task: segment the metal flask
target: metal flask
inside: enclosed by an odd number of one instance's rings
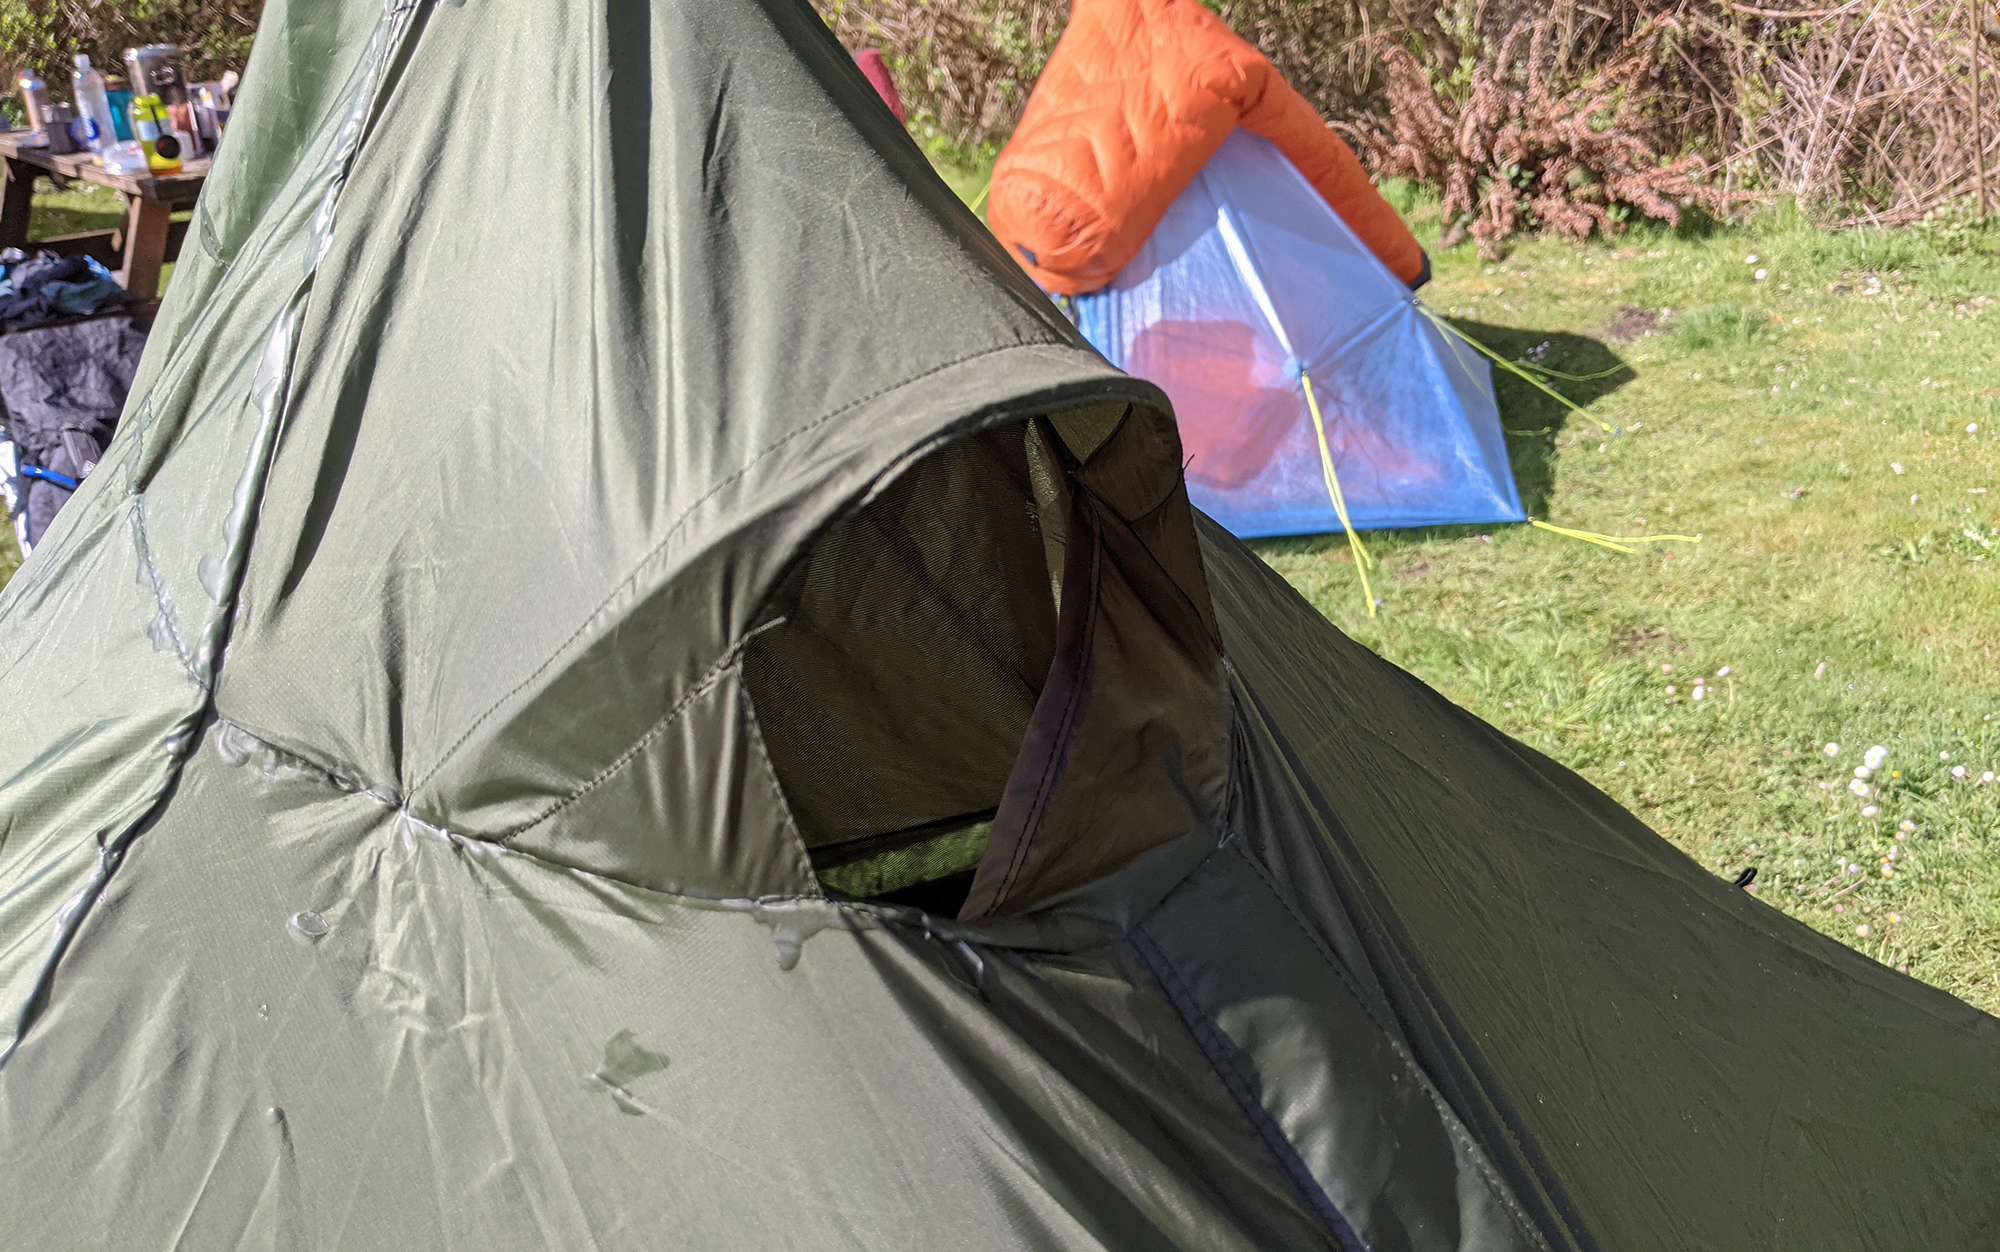
[[[171,127],[191,149],[200,143],[184,76],[181,47],[169,44],[155,44],[126,50],[124,56],[134,97],[150,94],[158,96],[171,120]],[[183,155],[196,156],[195,149]]]

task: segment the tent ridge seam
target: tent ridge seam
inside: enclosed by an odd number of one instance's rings
[[[674,723],[693,702],[714,690],[726,674],[737,666],[748,643],[762,633],[783,624],[786,619],[779,618],[757,627],[732,644],[667,711],[616,758],[596,774],[539,814],[495,837],[499,842],[506,843],[534,828],[577,801],[617,774]]]
[[[1239,840],[1230,846],[1249,867],[1360,1007],[1365,1018],[1379,1031],[1410,1078],[1425,1092],[1434,1108],[1442,1115],[1448,1135],[1468,1147],[1477,1172],[1520,1229],[1531,1236],[1540,1252],[1554,1251],[1479,1143],[1423,1069],[1402,1037],[1401,1027],[1383,1021],[1368,996],[1364,995],[1347,965],[1306,922],[1289,898],[1280,890],[1269,867]]]
[[[1073,347],[1057,339],[1016,342],[985,349],[939,364],[822,414],[761,449],[738,469],[688,505],[660,540],[640,558],[628,575],[618,583],[545,660],[481,714],[409,788],[414,793],[433,778],[498,710],[542,676],[599,618],[609,606],[636,584],[642,570],[663,552],[700,508],[750,473],[760,462],[796,439],[851,410],[946,371],[986,357],[1024,349]]]
[[[1343,1252],[1369,1252],[1368,1247],[1303,1160],[1297,1149],[1263,1103],[1243,1068],[1256,1072],[1233,1039],[1203,1011],[1175,965],[1146,931],[1145,921],[1128,930],[1124,940],[1156,982],[1196,1046],[1257,1137],[1320,1220],[1324,1222]]]

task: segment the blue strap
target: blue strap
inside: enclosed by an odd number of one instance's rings
[[[68,476],[33,465],[23,465],[18,468],[20,476],[27,479],[40,479],[73,492],[79,488],[79,481]]]

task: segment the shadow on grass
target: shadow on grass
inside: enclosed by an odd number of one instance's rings
[[[1450,317],[1449,323],[1465,336],[1510,361],[1524,361],[1587,380],[1548,379],[1548,386],[1586,410],[1592,403],[1636,378],[1636,373],[1609,344],[1591,337],[1563,332],[1522,329]],[[1544,516],[1553,487],[1557,438],[1571,422],[1586,422],[1552,397],[1507,370],[1493,366],[1495,397],[1513,472],[1524,509],[1531,516]],[[1491,524],[1435,526],[1369,534],[1369,545],[1391,549],[1438,539],[1464,538],[1491,531]],[[1310,554],[1345,545],[1345,537],[1337,534],[1253,540],[1252,547],[1266,556]]]
[[[1509,361],[1523,361],[1588,381],[1550,378],[1547,385],[1572,402],[1584,408],[1635,379],[1637,374],[1608,344],[1590,337],[1563,332],[1514,328],[1452,318],[1452,325],[1464,335]],[[1497,406],[1522,504],[1531,516],[1545,513],[1553,485],[1557,437],[1570,422],[1583,421],[1561,403],[1513,373],[1495,365],[1493,373]]]

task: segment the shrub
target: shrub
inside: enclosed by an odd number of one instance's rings
[[[0,0],[0,71],[4,71],[9,95],[21,70],[32,70],[49,83],[55,96],[67,98],[74,53],[85,52],[108,74],[121,74],[124,49],[151,43],[174,43],[185,49],[185,69],[190,81],[211,81],[230,68],[240,71],[247,60],[263,0]]]

